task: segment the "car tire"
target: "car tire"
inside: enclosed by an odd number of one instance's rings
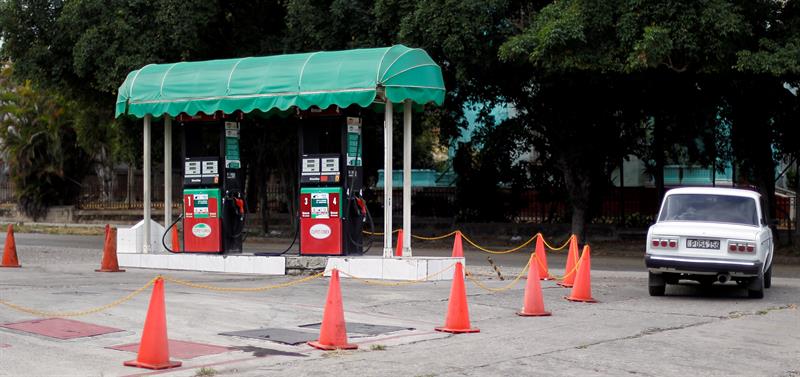
[[[771,286],[772,270],[772,266],[770,263],[770,267],[767,270],[764,275],[764,288],[770,288]]]
[[[748,298],[755,298],[760,299],[764,297],[765,279],[764,274],[762,273],[757,277],[753,278],[748,287]]]
[[[650,271],[648,279],[648,284],[649,292],[650,296],[664,296],[665,294],[666,283],[662,275],[651,273]]]

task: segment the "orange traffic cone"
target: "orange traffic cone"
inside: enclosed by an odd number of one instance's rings
[[[398,233],[397,240],[397,244],[395,252],[395,256],[398,257],[402,257],[403,243],[403,229],[401,228]]]
[[[452,257],[464,257],[463,253],[463,249],[461,233],[460,231],[456,231],[453,248],[452,251]]]
[[[106,236],[101,264],[101,268],[94,271],[99,272],[124,272],[125,270],[120,269],[118,264],[116,240],[116,228],[111,228],[106,224]]]
[[[565,275],[562,281],[557,284],[563,287],[569,288],[573,288],[576,272],[576,262],[579,258],[578,246],[577,241],[577,237],[573,235],[570,241],[568,254],[566,264],[565,271]]]
[[[543,236],[540,232],[537,237],[535,248],[536,261],[536,266],[538,270],[538,275],[540,278],[540,280],[553,280],[550,276],[544,244]]]
[[[464,280],[463,265],[457,261],[453,278],[453,284],[451,290],[448,307],[448,312],[446,318],[445,326],[435,328],[436,331],[455,333],[476,333],[481,331],[477,328],[471,328]]]
[[[137,360],[125,361],[124,366],[130,366],[151,369],[167,369],[181,366],[182,362],[169,360],[169,349],[164,298],[164,283],[163,279],[159,277],[155,281],[149,306],[139,347]]]
[[[358,349],[357,345],[348,343],[347,338],[346,323],[344,318],[344,314],[339,279],[339,270],[333,269],[323,316],[323,320],[320,329],[320,338],[316,341],[309,341],[308,344],[315,348],[323,350],[352,349]]]
[[[4,250],[0,267],[11,267],[16,268],[21,267],[17,258],[16,245],[14,236],[13,225],[9,224],[7,229],[7,234],[5,242]]]
[[[575,281],[570,296],[564,298],[570,301],[586,302],[591,303],[598,302],[592,298],[591,289],[591,274],[590,247],[585,244],[582,256],[578,262],[578,266]]]
[[[544,310],[544,305],[538,270],[537,268],[533,268],[533,264],[537,262],[537,254],[531,254],[529,265],[529,271],[524,296],[523,309],[516,315],[525,316],[549,316],[552,314]]]
[[[172,230],[172,248],[173,252],[179,252],[181,251],[180,246],[179,236],[177,227],[173,227]]]

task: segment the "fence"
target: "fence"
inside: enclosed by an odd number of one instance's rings
[[[645,226],[653,222],[659,207],[657,191],[653,188],[639,187],[613,188],[608,189],[593,217],[593,223],[614,224],[631,227]],[[492,204],[503,208],[505,221],[521,223],[561,223],[569,221],[571,209],[563,194],[554,196],[531,190],[513,193],[501,190],[500,195],[487,200],[493,200]],[[98,210],[142,209],[142,173],[135,174],[131,192],[128,192],[128,176],[126,171],[117,171],[112,181],[110,198],[104,200],[99,180],[93,175],[84,180],[76,208]],[[458,219],[461,215],[456,188],[430,187],[412,189],[412,212],[415,217]],[[285,185],[268,184],[265,190],[267,210],[271,213],[288,213],[293,206],[288,202],[294,198],[286,194],[290,191]],[[794,225],[794,211],[796,198],[778,195],[776,199],[776,214],[779,229],[791,229]],[[381,190],[366,190],[365,197],[373,215],[382,217],[383,197]],[[154,174],[152,181],[153,187],[152,208],[163,209],[163,174]],[[0,203],[14,203],[13,190],[7,177],[0,177]],[[181,175],[173,174],[173,208],[180,208],[182,204]],[[394,215],[399,217],[402,212],[402,190],[397,189],[393,191]],[[260,200],[251,200],[250,213],[260,213]]]

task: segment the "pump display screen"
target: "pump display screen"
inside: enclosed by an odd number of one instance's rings
[[[220,183],[219,176],[219,159],[216,157],[196,157],[192,158],[186,157],[184,164],[184,185],[187,186],[210,185],[217,185]]]
[[[301,159],[301,183],[336,183],[341,181],[340,159],[340,155],[337,154],[333,155],[303,155]]]

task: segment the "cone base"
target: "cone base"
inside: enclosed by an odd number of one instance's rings
[[[544,281],[555,280],[554,278],[550,277],[540,277],[540,281]]]
[[[556,285],[566,288],[571,288],[575,285],[573,284],[566,283],[560,282]]]
[[[124,362],[124,366],[128,366],[141,368],[158,370],[179,367],[183,364],[179,361],[172,361],[168,360],[167,362],[158,364],[152,364],[141,362],[137,360],[132,360]]]
[[[0,268],[19,268],[22,266],[20,265],[0,265]]]
[[[123,269],[104,269],[100,268],[102,269],[95,269],[95,272],[125,272],[125,270]]]
[[[516,313],[519,316],[536,316],[534,317],[543,316],[550,316],[553,315],[549,312],[544,311],[537,313],[526,313],[521,311]]]
[[[455,329],[444,327],[437,327],[436,326],[435,331],[453,333],[479,333],[480,329],[476,328],[460,329]]]
[[[578,302],[593,303],[597,303],[597,300],[594,299],[590,297],[588,298],[580,298],[569,296],[564,296],[564,300],[565,299],[569,301]]]
[[[307,344],[315,348],[322,350],[330,351],[335,350],[346,350],[357,349],[358,345],[354,344],[350,344],[346,343],[342,345],[329,345],[323,344],[317,341],[308,341]]]

